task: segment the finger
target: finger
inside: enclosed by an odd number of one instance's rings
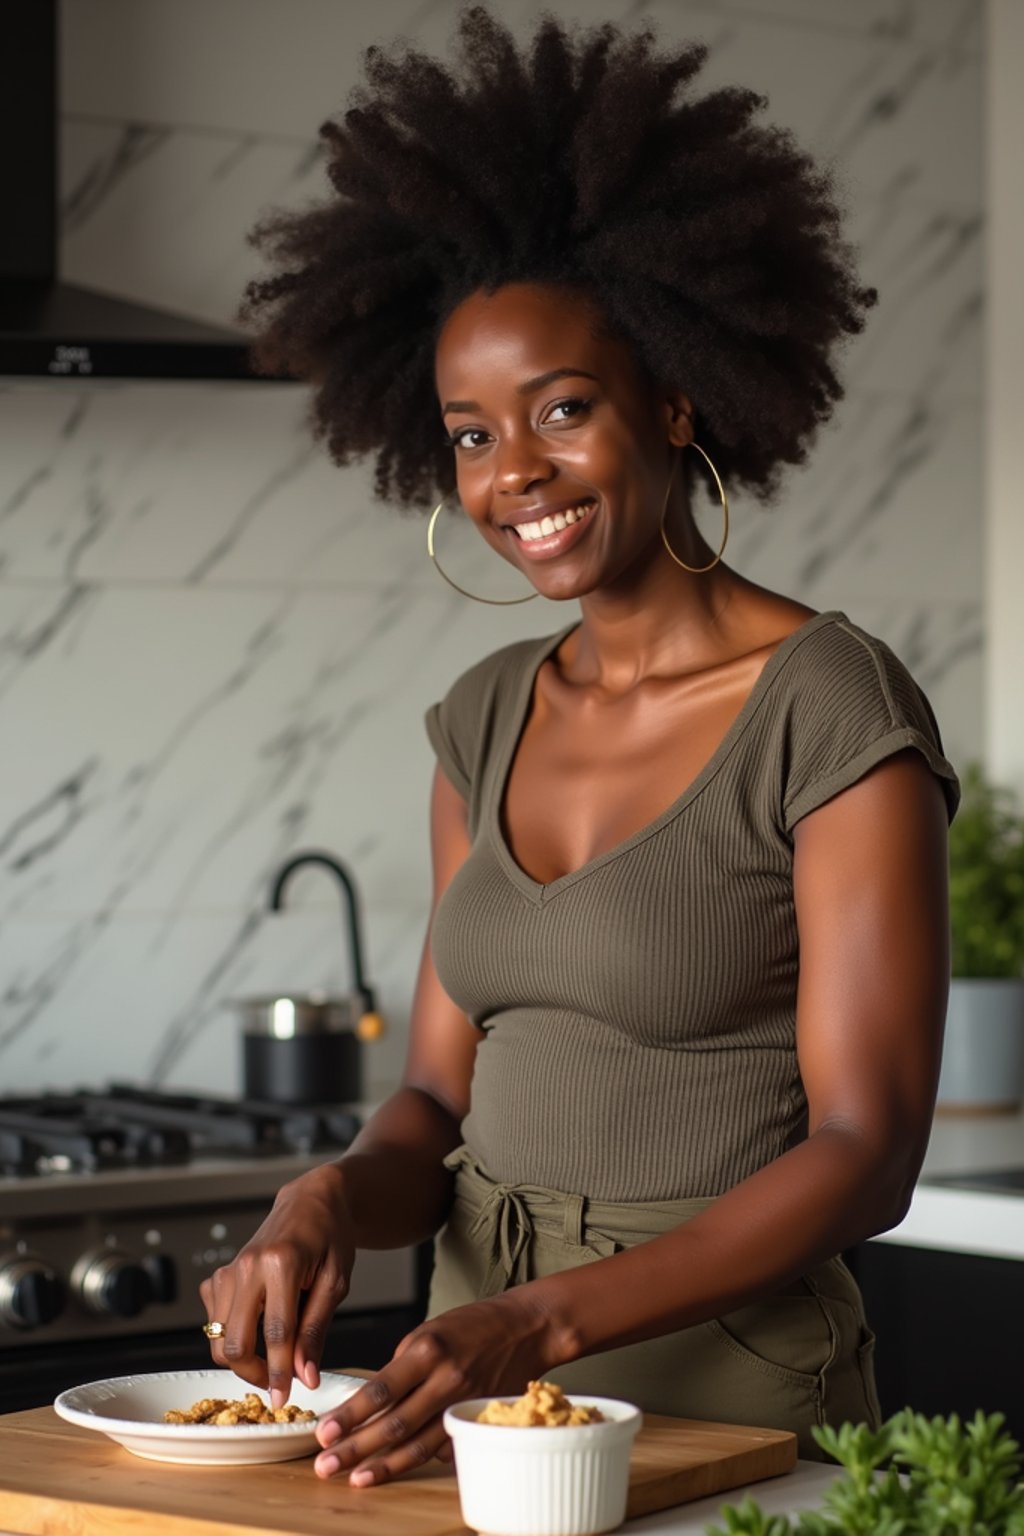
[[[393,1350],[393,1357],[397,1359],[402,1355],[412,1342],[415,1336],[416,1330],[414,1329],[401,1338]]]
[[[294,1374],[310,1388],[315,1389],[320,1382],[319,1366],[330,1325],[337,1307],[348,1291],[348,1279],[325,1268],[317,1276],[308,1293],[298,1324],[294,1350]]]
[[[385,1482],[422,1466],[438,1453],[447,1438],[439,1419],[385,1455],[378,1455],[354,1465],[349,1476],[349,1482],[355,1487],[366,1487]],[[322,1453],[315,1462],[315,1470],[318,1476],[327,1478],[347,1469],[351,1463],[338,1447]]]
[[[456,1390],[445,1391],[445,1384],[434,1376],[429,1383],[394,1402],[375,1417],[348,1434],[327,1430],[322,1421],[317,1437],[325,1452],[322,1462],[329,1456],[336,1464],[335,1470],[350,1471],[370,1461],[387,1469],[396,1455],[400,1460],[408,1454],[418,1457],[425,1443],[431,1456],[444,1438],[441,1410],[460,1395]],[[420,1465],[420,1460],[408,1464]]]
[[[292,1385],[300,1286],[300,1275],[288,1252],[264,1252],[262,1265],[265,1282],[263,1305],[263,1333],[266,1350],[267,1372],[273,1407],[282,1407],[288,1400]]]
[[[441,1462],[448,1464],[454,1463],[454,1445],[450,1437],[446,1437],[435,1453],[437,1459]]]
[[[233,1290],[232,1276],[229,1269],[221,1268],[200,1283],[200,1293],[207,1315],[207,1324],[218,1322],[226,1329],[226,1319],[230,1315]],[[223,1369],[231,1369],[224,1354],[224,1333],[214,1339],[208,1336],[209,1350],[214,1364]]]
[[[439,1421],[435,1426],[429,1426],[419,1435],[408,1441],[384,1458],[375,1458],[360,1465],[349,1475],[349,1482],[356,1487],[366,1487],[381,1484],[405,1473],[419,1468],[433,1457],[446,1437],[442,1426]]]
[[[317,1439],[325,1446],[351,1434],[359,1427],[374,1419],[393,1404],[402,1400],[422,1382],[429,1371],[424,1369],[423,1363],[408,1355],[400,1361],[394,1359],[378,1373],[368,1379],[365,1385],[320,1419],[317,1429]]]
[[[221,1321],[225,1331],[220,1338],[211,1342],[211,1351],[216,1361],[251,1385],[267,1387],[266,1365],[256,1351],[257,1324],[262,1302],[262,1287],[254,1274],[248,1274],[236,1264],[217,1270],[212,1277],[212,1320]]]

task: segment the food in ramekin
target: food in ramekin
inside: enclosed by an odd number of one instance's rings
[[[497,1425],[527,1427],[562,1427],[604,1422],[604,1415],[595,1406],[571,1403],[557,1384],[545,1381],[530,1381],[523,1396],[513,1401],[493,1399],[477,1417],[477,1422]]]
[[[587,1393],[575,1405],[598,1410],[599,1420],[562,1424],[480,1421],[491,1403],[485,1397],[455,1404],[444,1412],[444,1426],[452,1441],[463,1522],[473,1530],[493,1536],[589,1536],[614,1530],[624,1519],[627,1501],[630,1452],[643,1417],[636,1405]]]

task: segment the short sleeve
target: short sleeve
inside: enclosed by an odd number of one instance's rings
[[[959,786],[955,770],[945,756],[937,723],[929,702],[904,665],[886,645],[844,620],[819,631],[800,657],[801,686],[794,695],[789,717],[788,763],[784,791],[784,826],[789,832],[800,819],[852,785],[885,759],[907,749],[918,751],[941,784],[950,820],[959,802]]]
[[[468,825],[472,833],[479,822],[490,782],[487,769],[496,751],[502,751],[510,731],[517,730],[518,710],[542,660],[553,651],[574,625],[551,636],[516,642],[486,656],[459,676],[441,701],[430,706],[425,715],[426,730],[438,760],[447,778],[468,803]]]
[[[474,806],[479,796],[481,771],[492,743],[502,699],[507,700],[519,677],[523,659],[536,649],[537,642],[507,647],[482,659],[457,678],[441,701],[432,705],[426,712],[425,723],[428,736],[444,774],[468,803]]]
[[[430,706],[426,713],[425,722],[428,737],[441,767],[450,782],[463,798],[468,800],[471,786],[464,729],[460,730],[457,708],[453,707],[451,692],[445,699]]]

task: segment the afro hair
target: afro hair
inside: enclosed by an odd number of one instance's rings
[[[627,30],[611,24],[575,29],[544,16],[526,49],[481,5],[462,12],[451,66],[402,44],[365,54],[365,79],[343,112],[320,128],[333,196],[304,210],[273,212],[250,235],[271,270],[247,285],[240,317],[253,329],[256,366],[312,381],[312,423],[338,465],[375,453],[377,495],[408,505],[424,505],[455,488],[454,458],[438,420],[433,354],[440,326],[463,297],[516,281],[568,284],[591,298],[612,331],[631,344],[650,377],[685,392],[696,405],[698,437],[727,485],[770,499],[785,465],[802,463],[815,432],[842,394],[833,359],[842,339],[861,330],[874,291],[859,286],[828,178],[783,130],[754,122],[766,101],[747,89],[692,90],[707,51],[696,43],[662,51],[651,29]]]

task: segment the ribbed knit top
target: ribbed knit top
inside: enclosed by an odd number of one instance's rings
[[[662,814],[620,844],[549,884],[538,884],[516,864],[502,831],[501,802],[541,666],[571,630],[504,648],[468,670],[427,714],[427,729],[445,774],[467,800],[471,851],[443,896],[433,925],[432,952],[442,986],[485,1034],[477,1052],[464,1140],[492,1178],[626,1202],[715,1196],[775,1158],[806,1134],[806,1104],[795,1049],[798,940],[792,879],[793,829],[798,821],[895,752],[914,747],[941,780],[951,816],[959,793],[928,701],[888,647],[833,611],[812,617],[778,645],[725,737],[704,767]]]

